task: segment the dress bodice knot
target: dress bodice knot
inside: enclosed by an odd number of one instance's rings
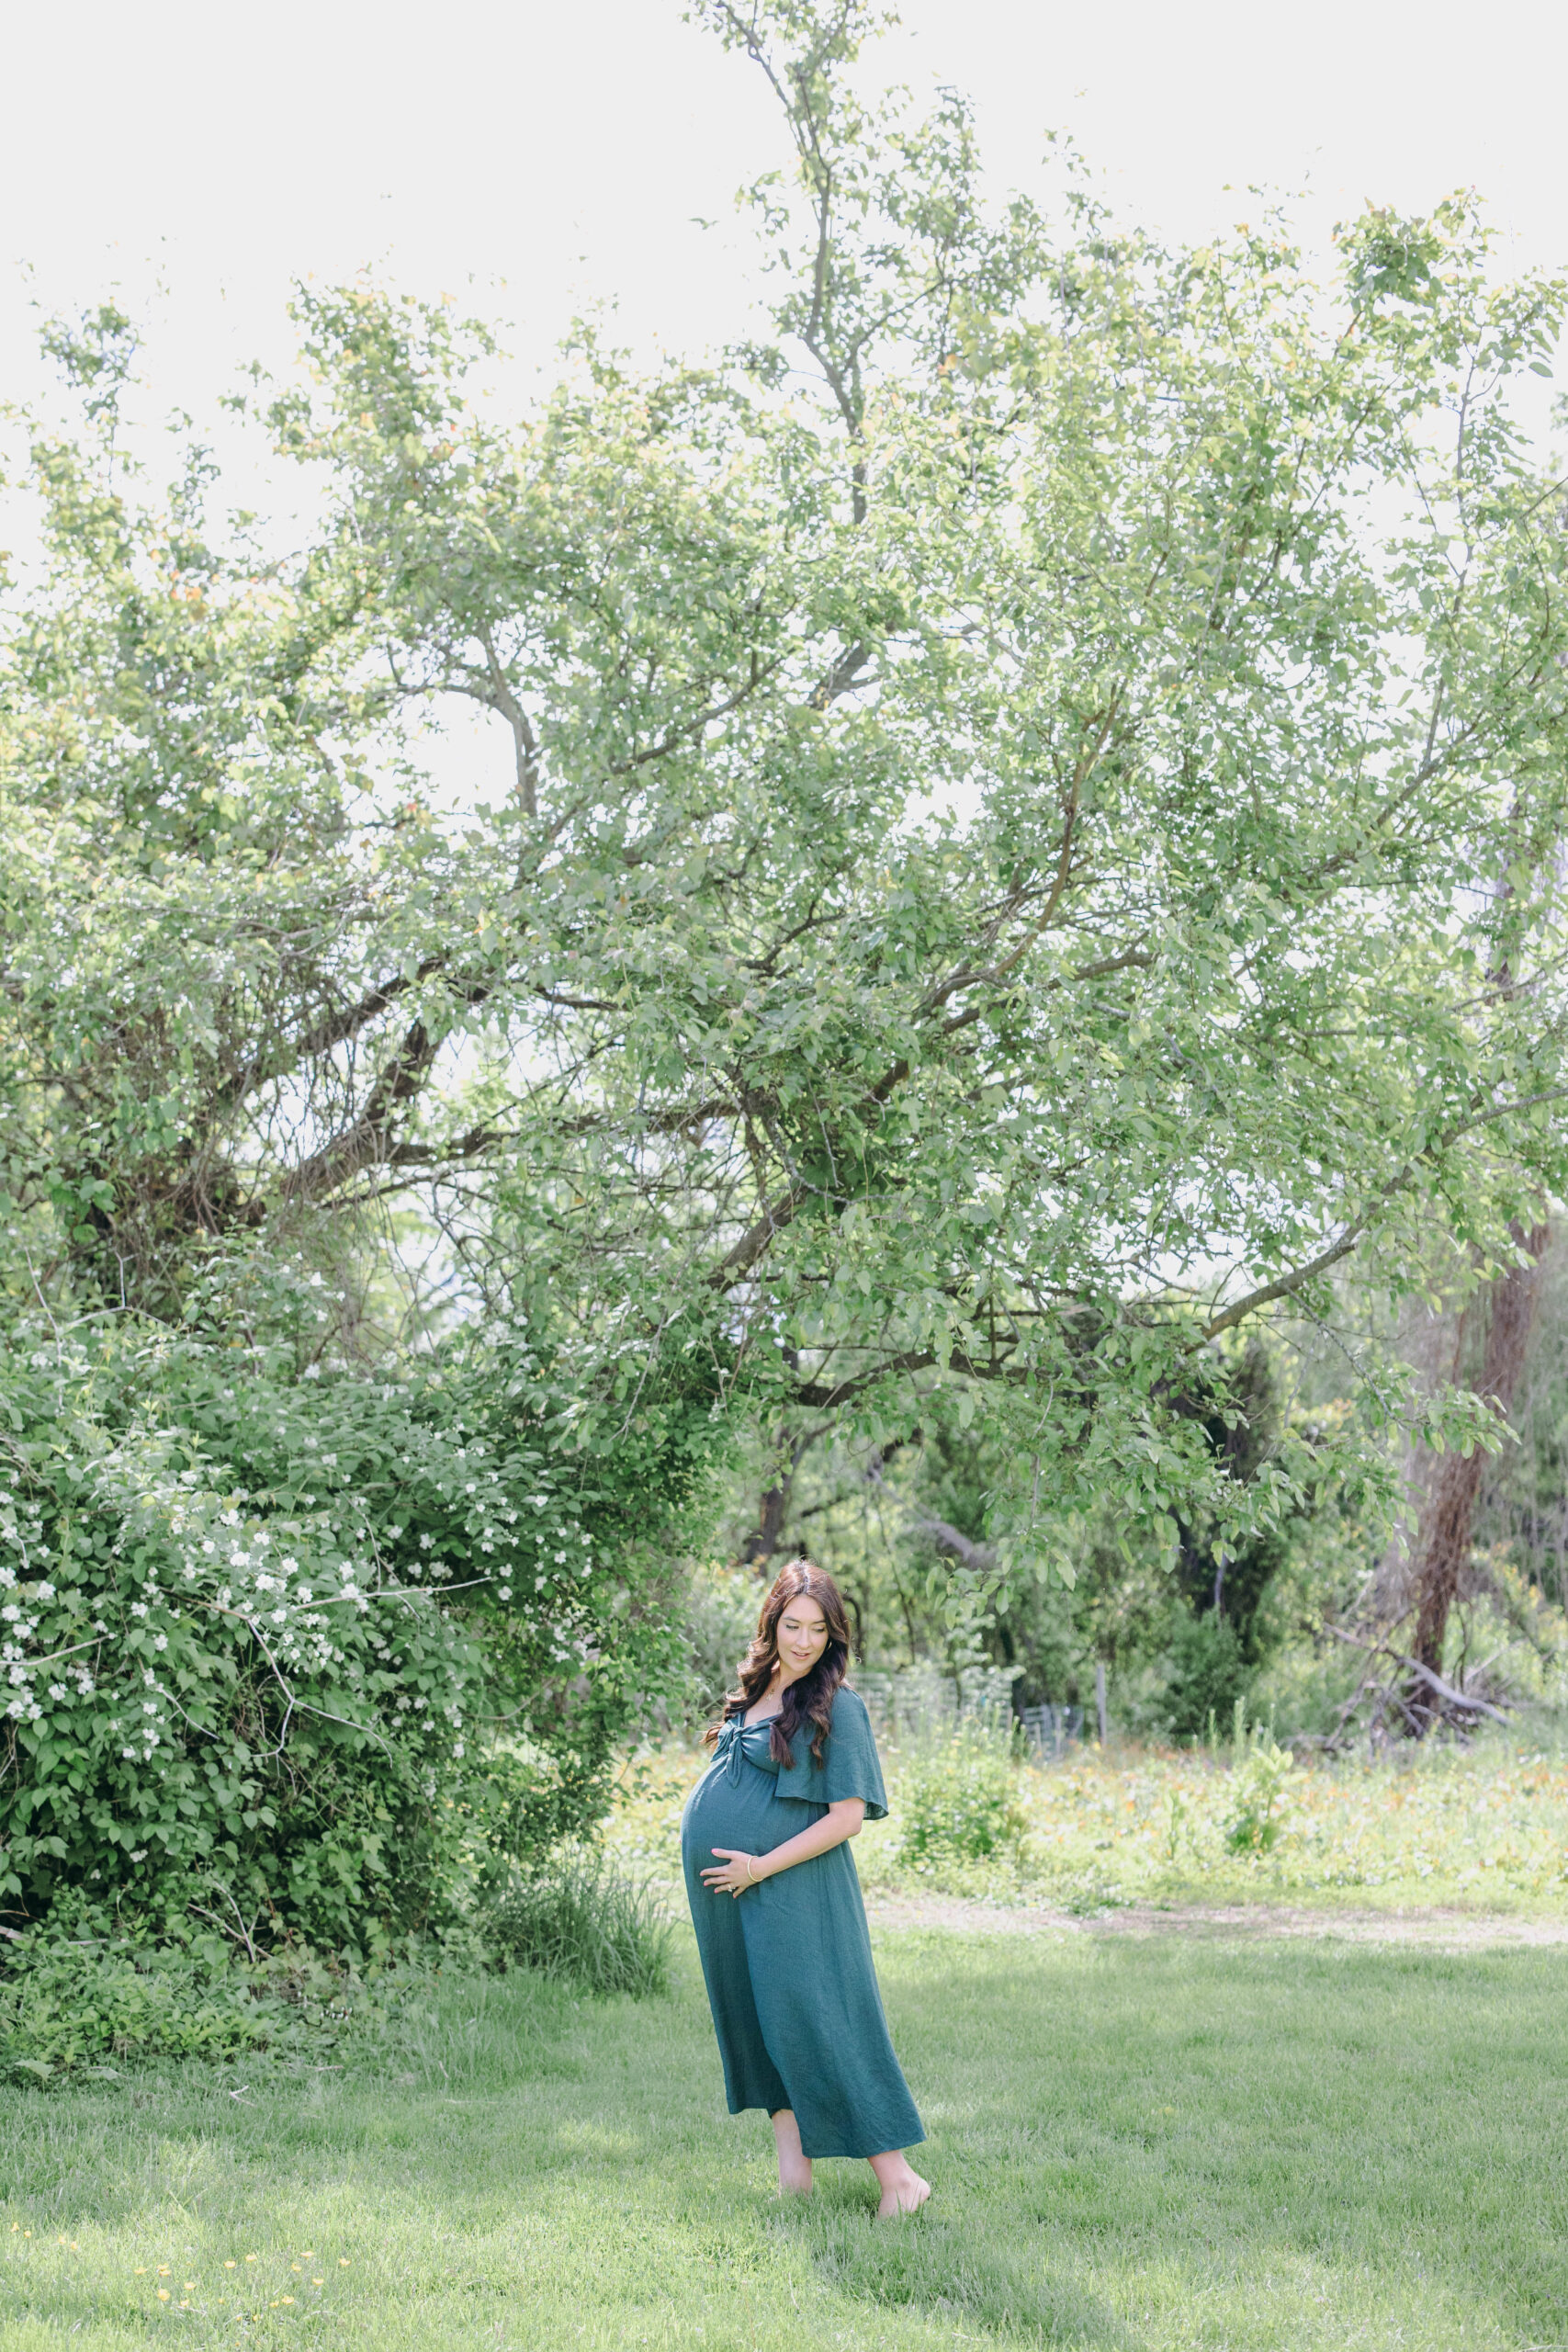
[[[771,1718],[748,1725],[739,1715],[728,1718],[718,1728],[713,1758],[713,1767],[722,1771],[732,1786],[739,1786],[747,1760],[765,1770],[777,1769],[771,1758]]]

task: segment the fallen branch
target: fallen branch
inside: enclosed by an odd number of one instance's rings
[[[1370,1642],[1337,1627],[1329,1626],[1325,1629],[1333,1636],[1369,1654],[1385,1657],[1416,1676],[1446,1702],[1462,1712],[1484,1714],[1505,1724],[1508,1720],[1506,1713],[1489,1702],[1459,1690],[1420,1662],[1395,1650],[1389,1644]]]

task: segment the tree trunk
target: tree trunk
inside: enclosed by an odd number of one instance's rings
[[[761,1492],[757,1526],[744,1538],[740,1547],[740,1561],[762,1573],[780,1548],[792,1496],[794,1476],[805,1453],[823,1432],[820,1427],[797,1435],[785,1424],[776,1433],[773,1448],[777,1466],[776,1480]]]
[[[741,1559],[746,1564],[761,1569],[778,1549],[790,1498],[792,1480],[787,1475],[781,1482],[766,1488],[761,1498],[758,1524],[745,1538],[741,1546]]]
[[[1433,1464],[1418,1532],[1415,1583],[1418,1614],[1412,1655],[1428,1670],[1441,1675],[1448,1618],[1469,1556],[1472,1521],[1488,1458],[1478,1445],[1467,1455],[1445,1453]],[[1524,1363],[1540,1291],[1541,1263],[1551,1238],[1551,1227],[1542,1223],[1528,1232],[1517,1223],[1510,1229],[1516,1242],[1528,1253],[1528,1262],[1511,1269],[1470,1303],[1465,1317],[1483,1312],[1488,1315],[1484,1357],[1478,1389],[1506,1419]]]

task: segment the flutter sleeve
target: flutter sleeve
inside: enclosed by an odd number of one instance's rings
[[[886,1796],[873,1730],[864,1702],[852,1689],[841,1685],[834,1698],[831,1724],[821,1766],[809,1754],[814,1727],[808,1721],[801,1723],[791,1744],[795,1766],[778,1776],[778,1794],[782,1798],[825,1804],[857,1797],[864,1802],[866,1820],[880,1820],[887,1815]]]
[[[874,1733],[864,1702],[854,1690],[841,1686],[835,1697],[831,1730],[826,1747],[823,1771],[828,1804],[856,1797],[864,1800],[867,1820],[880,1820],[887,1815],[886,1796]]]

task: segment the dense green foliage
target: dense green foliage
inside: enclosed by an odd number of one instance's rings
[[[962,1724],[944,1741],[916,1758],[904,1772],[900,1782],[899,1851],[919,1870],[932,1860],[988,1859],[1017,1844],[1024,1824],[1016,1799],[1005,1734]]]
[[[1226,1545],[1217,1538],[1217,1513],[1196,1507],[1168,1545],[1126,1529],[1115,1489],[1073,1531],[1072,1577],[1007,1575],[985,1622],[953,1607],[955,1571],[985,1584],[1007,1565],[1007,1542],[995,1539],[996,1498],[1007,1488],[1006,1433],[982,1410],[964,1427],[949,1403],[933,1398],[902,1443],[869,1443],[818,1419],[803,1431],[759,1432],[725,1476],[718,1545],[729,1556],[756,1551],[760,1494],[778,1558],[801,1546],[832,1569],[847,1597],[863,1666],[878,1676],[930,1663],[954,1693],[975,1667],[1010,1676],[1015,1704],[1078,1707],[1094,1731],[1097,1667],[1107,1673],[1111,1722],[1122,1731],[1184,1741],[1228,1733],[1238,1697],[1282,1706],[1281,1730],[1319,1731],[1355,1677],[1354,1657],[1324,1630],[1343,1618],[1372,1574],[1388,1537],[1389,1519],[1375,1490],[1357,1496],[1327,1476],[1302,1479],[1294,1503],[1270,1526]],[[1300,1327],[1276,1332],[1267,1353],[1257,1342],[1205,1363],[1202,1386],[1186,1401],[1228,1480],[1241,1485],[1292,1445],[1320,1452],[1350,1409],[1349,1399],[1323,1392],[1345,1375],[1339,1349],[1303,1355]],[[705,1566],[695,1575],[688,1610],[696,1683],[710,1695],[731,1675],[758,1601],[758,1575]],[[1568,1628],[1548,1611],[1535,1628],[1543,1661],[1557,1655]],[[1299,1687],[1302,1668],[1319,1687]]]
[[[29,1361],[13,1360],[0,1382],[12,1468],[0,1494],[6,1628],[15,1637],[0,1811],[12,1909],[35,1919],[54,1905],[95,1921],[120,1911],[156,1929],[189,1910],[252,1960],[284,1936],[368,1957],[410,1934],[460,1922],[507,1867],[592,1820],[602,1806],[614,1739],[679,1667],[673,1624],[651,1611],[670,1575],[660,1546],[689,1493],[694,1464],[673,1415],[655,1442],[628,1442],[611,1464],[562,1456],[551,1423],[559,1405],[526,1349],[501,1329],[400,1381],[372,1382],[299,1362],[300,1334],[241,1343],[268,1301],[207,1282],[191,1303],[227,1334],[118,1316],[63,1340],[35,1326]],[[283,1305],[313,1316],[320,1276],[282,1282]]]
[[[225,2062],[267,2050],[319,2064],[344,2034],[384,2022],[411,1987],[385,1975],[374,1984],[353,1971],[300,1954],[247,1961],[211,1930],[192,1932],[183,1922],[166,1928],[160,1940],[124,1926],[102,1936],[69,1935],[50,1925],[28,1931],[0,1984],[0,2075],[9,2081],[54,2086],[70,2077],[118,2075],[128,2067],[175,2057]]]
[[[229,2063],[263,2054],[315,2068],[333,2064],[339,2044],[352,2056],[371,2042],[404,2036],[441,1996],[443,1978],[520,1967],[568,1981],[579,1991],[645,1997],[668,1990],[671,1927],[656,1895],[598,1853],[570,1848],[496,1889],[465,1923],[467,1933],[400,1961],[362,1968],[297,1947],[252,1957],[201,1920],[166,1917],[155,1936],[134,1913],[94,1935],[85,1920],[55,1917],[21,1935],[0,1983],[0,2079],[49,2086],[183,2057]]]
[[[14,1394],[5,1473],[24,1546],[6,1648],[14,1693],[0,1787],[12,1902],[197,1900],[247,1938],[296,1932],[365,1950],[440,1918],[507,1855],[585,1820],[614,1730],[674,1676],[673,1557],[704,1533],[712,1467],[738,1428],[894,1450],[937,1424],[987,1435],[982,1516],[966,1548],[937,1545],[939,1622],[957,1641],[1044,1612],[1051,1577],[1083,1575],[1074,1658],[1119,1657],[1143,1622],[1226,1577],[1240,1665],[1290,1530],[1328,1493],[1390,1480],[1388,1430],[1403,1415],[1495,1444],[1496,1422],[1463,1393],[1413,1391],[1393,1350],[1365,1341],[1339,1415],[1280,1414],[1245,1463],[1247,1329],[1280,1312],[1333,1322],[1348,1291],[1417,1287],[1435,1232],[1489,1267],[1565,1172],[1561,891],[1568,719],[1559,503],[1509,409],[1514,380],[1548,362],[1562,309],[1555,283],[1499,284],[1472,209],[1351,223],[1323,285],[1271,218],[1203,251],[1171,251],[1112,220],[1070,166],[1041,196],[988,205],[965,107],[863,103],[853,66],[875,11],[808,0],[704,0],[695,13],[773,82],[789,162],[753,191],[772,309],[747,349],[646,372],[584,335],[543,401],[519,404],[489,329],[371,282],[299,291],[300,369],[237,395],[232,423],[303,523],[239,514],[197,429],[137,437],[134,326],[110,304],[47,331],[72,413],[8,418],[17,547],[0,634],[0,1298]],[[460,784],[432,741],[452,715],[482,716],[493,782]],[[1169,1719],[1228,1682],[1206,1652]]]

